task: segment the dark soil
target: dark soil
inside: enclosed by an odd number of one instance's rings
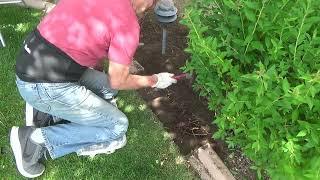
[[[242,155],[241,151],[235,150],[228,150],[227,145],[221,141],[212,140],[212,134],[217,129],[212,123],[215,114],[207,109],[207,101],[192,90],[192,80],[180,80],[177,84],[173,85],[166,89],[143,89],[138,91],[139,93],[149,106],[159,118],[168,132],[172,135],[172,138],[179,148],[180,152],[184,155],[190,155],[192,151],[209,142],[230,170],[237,179],[256,179],[255,172],[250,169],[250,161]],[[180,24],[178,21],[167,26],[168,34],[168,39],[166,52],[165,56],[161,54],[161,47],[162,31],[161,27],[150,12],[141,22],[141,43],[145,43],[137,51],[135,58],[145,69],[141,74],[153,74],[161,72],[170,72],[176,74],[183,73],[180,69],[185,63],[189,56],[183,51],[187,46],[187,41],[188,29]]]

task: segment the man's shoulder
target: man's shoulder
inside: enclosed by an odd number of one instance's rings
[[[139,28],[139,25],[137,16],[133,8],[130,0],[120,0],[122,1],[116,0],[105,0],[107,1],[103,3],[106,3],[108,7],[106,8],[105,13],[106,17],[108,17],[111,22],[111,26],[116,29],[119,27],[128,26],[130,26],[132,28]]]

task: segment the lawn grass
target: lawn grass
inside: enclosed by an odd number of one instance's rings
[[[110,155],[99,155],[92,159],[85,157],[79,157],[73,153],[64,157],[54,160],[48,160],[46,163],[46,171],[39,179],[138,179],[172,179],[176,180],[197,179],[186,166],[176,147],[168,137],[162,126],[152,112],[140,98],[135,91],[121,91],[118,103],[119,107],[129,117],[128,144],[123,148]],[[15,57],[21,45],[26,34],[34,28],[39,20],[40,12],[24,8],[8,6],[0,6],[0,29],[6,40],[7,47],[0,49],[0,84],[0,145],[1,149],[0,158],[0,179],[23,179],[17,171],[15,166],[13,157],[11,153],[8,138],[8,134],[11,127],[15,125],[24,126],[24,107],[25,105],[18,92],[15,85],[15,73],[14,71]]]

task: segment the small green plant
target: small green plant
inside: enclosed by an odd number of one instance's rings
[[[226,140],[230,147],[240,147],[243,151],[255,164],[252,168],[257,170],[259,179],[261,176],[261,171],[266,170],[272,179],[320,179],[320,57],[320,0],[195,0],[185,12],[185,16],[181,22],[190,28],[188,47],[186,51],[190,53],[191,57],[184,67],[184,71],[196,74],[196,81],[193,87],[203,96],[208,98],[208,106],[210,110],[217,111],[218,115],[214,121],[220,129],[213,136]]]

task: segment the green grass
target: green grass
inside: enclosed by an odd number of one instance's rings
[[[127,145],[123,148],[110,155],[99,155],[92,159],[85,157],[78,157],[74,153],[55,160],[50,160],[46,162],[46,171],[39,179],[97,179],[159,179],[198,179],[188,169],[184,163],[176,148],[153,113],[139,97],[135,91],[122,91],[120,95],[118,103],[120,109],[128,116],[130,123],[127,135],[128,141]],[[15,166],[13,157],[10,151],[8,136],[9,131],[12,126],[16,125],[20,126],[24,125],[24,103],[16,89],[14,68],[16,54],[20,47],[26,34],[32,30],[37,24],[39,20],[40,12],[17,7],[7,6],[0,6],[0,28],[8,47],[0,49],[0,111],[0,147],[6,151],[0,154],[0,179],[23,179],[17,171]]]

